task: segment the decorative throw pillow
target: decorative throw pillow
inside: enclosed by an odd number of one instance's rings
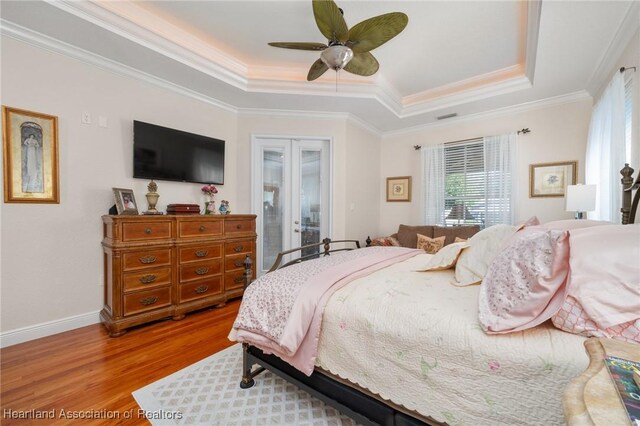
[[[467,242],[468,240],[468,239],[457,237],[456,238],[455,236],[454,243]]]
[[[454,266],[463,249],[469,246],[467,242],[457,242],[446,246],[437,252],[434,256],[430,258],[426,265],[422,268],[418,270],[418,272],[437,271],[449,269]]]
[[[538,220],[537,216],[533,216],[527,220],[516,225],[518,230],[524,229],[526,227],[532,226],[536,226],[540,225],[539,218]]]
[[[516,234],[506,247],[494,258],[481,284],[478,301],[479,305],[479,322],[487,334],[514,332],[534,327],[552,317],[562,306],[567,290],[566,284],[569,272],[569,235],[568,231],[548,230],[542,227],[528,227]]]
[[[498,224],[485,229],[476,234],[468,240],[469,247],[462,252],[456,265],[455,275],[456,285],[461,286],[465,286],[480,283],[486,273],[490,263],[510,237],[514,235],[517,228],[512,225]]]
[[[443,237],[432,238],[425,236],[421,234],[417,234],[417,248],[423,250],[429,254],[436,254],[444,245],[446,237],[442,236]]]
[[[381,238],[376,238],[371,241],[370,246],[400,246],[399,242],[396,238],[392,237],[379,237]]]

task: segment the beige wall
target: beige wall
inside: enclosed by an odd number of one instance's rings
[[[377,234],[380,214],[380,199],[381,195],[379,188],[380,171],[378,166],[380,162],[380,137],[349,123],[346,130],[347,136],[346,157],[346,194],[345,204],[346,230],[345,237],[349,239],[356,239],[364,242],[367,236],[373,237]]]
[[[119,76],[87,64],[4,37],[2,41],[2,104],[59,116],[60,205],[2,203],[1,241],[4,248],[1,261],[1,331],[5,331],[95,312],[103,307],[103,271],[101,246],[102,227],[100,218],[114,202],[111,187],[133,188],[139,208],[146,207],[146,180],[132,179],[132,121],[136,119],[226,140],[226,162],[228,166],[219,198],[229,199],[234,207],[237,198],[236,147],[237,118],[235,113],[129,78]],[[202,203],[201,185],[159,181],[159,209],[164,211],[168,203]],[[81,124],[81,115],[84,110],[92,114],[92,125]],[[108,128],[98,127],[98,116],[108,117]]]
[[[206,135],[226,140],[225,184],[216,198],[229,200],[233,212],[250,212],[250,152],[251,134],[268,134],[330,137],[333,142],[333,238],[357,238],[361,240],[376,232],[378,224],[378,208],[377,187],[380,137],[369,134],[343,117],[329,118],[310,118],[238,114],[133,78],[126,77],[2,36],[1,100],[4,105],[56,115],[59,119],[60,175],[61,202],[57,205],[0,204],[0,244],[3,248],[0,268],[1,302],[0,328],[3,345],[29,336],[33,338],[97,321],[103,302],[102,228],[100,218],[114,202],[111,187],[134,189],[139,208],[146,207],[145,193],[148,181],[132,178],[132,125],[134,119]],[[169,203],[204,203],[199,184],[158,181],[159,209],[164,211]],[[91,112],[92,125],[81,124],[81,114]],[[108,118],[108,128],[98,127],[99,115]]]
[[[585,150],[591,109],[591,99],[587,98],[580,101],[530,110],[511,114],[506,113],[490,117],[481,117],[471,120],[463,120],[426,128],[414,132],[383,138],[380,156],[381,160],[381,177],[379,183],[380,194],[384,194],[385,177],[409,175],[413,177],[413,201],[409,203],[388,203],[381,196],[380,209],[380,235],[387,235],[396,231],[399,224],[421,224],[423,212],[424,186],[421,180],[422,169],[420,152],[413,149],[414,145],[428,145],[484,136],[508,133],[528,126],[532,132],[518,137],[517,168],[518,166],[516,204],[516,220],[522,220],[536,214],[541,221],[569,218],[573,215],[564,210],[564,198],[529,198],[528,190],[529,176],[529,164],[573,160],[578,160],[578,181],[583,183]]]

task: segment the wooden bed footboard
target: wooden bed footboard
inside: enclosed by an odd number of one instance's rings
[[[634,169],[630,167],[628,163],[626,163],[624,168],[620,172],[622,176],[621,182],[622,184],[622,206],[621,210],[622,216],[622,224],[631,224],[635,223],[638,206],[640,199],[640,171],[638,174],[634,183],[633,175]]]

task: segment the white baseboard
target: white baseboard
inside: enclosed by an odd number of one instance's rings
[[[60,333],[89,325],[95,324],[100,322],[99,311],[96,311],[60,319],[21,328],[0,333],[0,347],[4,348],[10,346],[32,340]]]

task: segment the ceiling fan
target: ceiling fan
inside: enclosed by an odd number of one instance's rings
[[[317,51],[322,51],[320,58],[314,62],[309,71],[307,77],[308,82],[317,79],[330,68],[336,71],[343,69],[351,73],[363,76],[369,76],[375,74],[379,68],[379,64],[370,51],[385,43],[403,31],[409,21],[406,14],[399,12],[388,13],[365,20],[349,29],[343,17],[342,11],[333,0],[312,0],[314,16],[319,30],[328,40],[328,44],[312,42],[269,42],[269,46],[291,49]]]

